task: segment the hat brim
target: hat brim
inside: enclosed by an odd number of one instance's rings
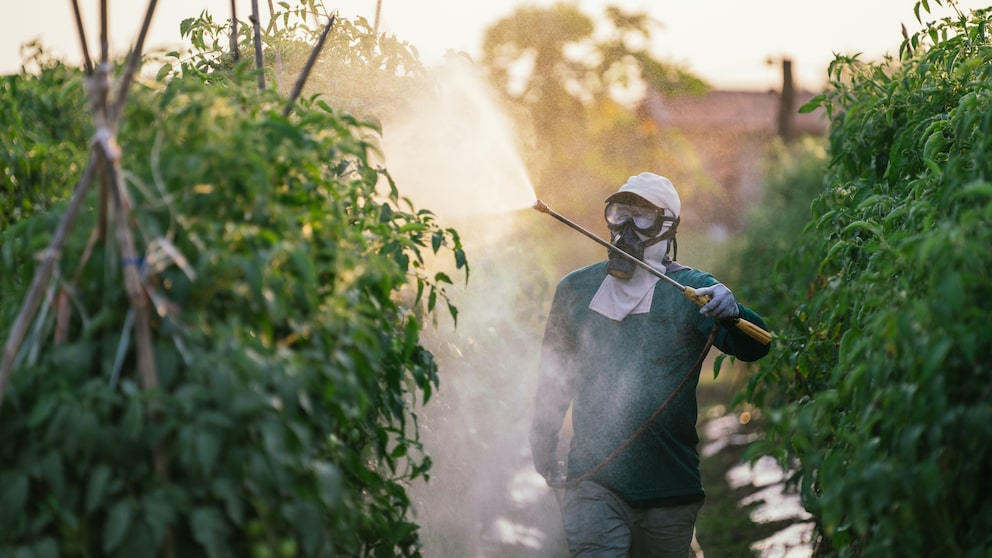
[[[616,202],[639,206],[644,206],[658,209],[662,209],[640,195],[630,192],[617,192],[607,197],[604,203],[609,203]]]

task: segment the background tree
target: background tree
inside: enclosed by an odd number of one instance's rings
[[[704,92],[708,85],[680,66],[658,60],[648,50],[658,23],[641,13],[629,14],[609,6],[601,18],[591,18],[572,4],[560,3],[547,7],[524,6],[485,31],[482,60],[498,89],[505,93],[524,128],[530,130],[535,156],[530,162],[538,195],[548,195],[551,202],[561,201],[563,208],[599,221],[598,206],[592,210],[578,204],[601,198],[633,174],[650,168],[676,179],[693,174],[692,166],[683,162],[693,160],[677,136],[655,129],[636,111],[648,88],[668,94],[694,94]],[[692,197],[688,187],[681,194]]]

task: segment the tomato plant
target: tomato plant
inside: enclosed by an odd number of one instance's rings
[[[317,93],[301,98],[287,114],[286,97],[273,87],[259,90],[248,65],[206,67],[180,61],[131,93],[117,138],[138,259],[125,258],[113,237],[99,188],[94,188],[71,232],[16,360],[0,411],[0,554],[43,556],[419,556],[418,526],[411,520],[406,482],[428,475],[431,459],[420,450],[415,403],[428,400],[438,381],[434,356],[419,343],[422,325],[443,306],[450,276],[429,271],[428,258],[447,253],[467,275],[467,259],[456,230],[439,226],[429,210],[415,208],[375,157],[380,128],[371,116],[381,103],[366,103],[364,117],[341,110]],[[35,255],[45,250],[66,206],[62,203],[22,218],[1,232],[0,331],[6,340],[38,265]],[[154,386],[140,379],[135,317],[121,277],[129,265],[139,269],[142,295],[151,309]],[[23,105],[13,133],[25,135],[38,109]],[[79,119],[70,119],[69,137],[85,138],[90,132]],[[72,184],[46,185],[58,200],[68,197]],[[371,51],[377,49],[375,36],[354,36]],[[82,90],[82,72],[63,87]],[[49,86],[38,82],[36,92],[50,95]],[[18,167],[11,171],[19,181],[28,175]],[[404,50],[405,65],[417,58]],[[59,172],[81,172],[78,165]]]
[[[839,55],[830,66],[831,86],[812,102],[825,108],[831,120],[826,188],[810,205],[811,219],[791,250],[768,273],[766,285],[794,285],[793,298],[776,306],[781,322],[777,349],[752,379],[748,396],[770,416],[771,430],[761,449],[799,463],[804,504],[815,516],[823,541],[819,551],[836,556],[920,555],[985,556],[992,545],[992,507],[987,501],[992,465],[992,406],[990,396],[992,335],[987,326],[992,290],[987,271],[992,265],[987,248],[992,241],[992,40],[988,33],[992,9],[983,9],[930,23],[903,42],[899,58],[873,63]],[[927,2],[916,3],[917,16],[928,8]]]
[[[26,65],[38,67],[33,73],[25,71],[0,77],[0,169],[0,231],[21,218],[46,209],[68,191],[86,160],[86,139],[93,132],[86,110],[86,100],[81,78],[82,72],[48,56],[39,43],[30,43],[21,50],[26,52]]]

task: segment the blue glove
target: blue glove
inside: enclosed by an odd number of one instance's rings
[[[711,286],[695,289],[695,294],[699,296],[711,296],[710,302],[700,308],[700,313],[708,317],[716,319],[727,319],[738,318],[740,315],[740,311],[732,292],[727,287],[720,283]]]

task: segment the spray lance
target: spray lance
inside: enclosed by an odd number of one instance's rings
[[[705,295],[697,295],[694,288],[681,284],[637,257],[631,255],[597,236],[591,232],[549,208],[543,201],[537,200],[533,208],[540,212],[548,214],[570,227],[617,254],[623,257],[672,286],[680,290],[684,296],[697,305],[702,306],[709,302],[710,297]],[[771,333],[752,323],[740,318],[731,319],[732,324],[750,337],[763,344],[769,344],[772,337]]]

